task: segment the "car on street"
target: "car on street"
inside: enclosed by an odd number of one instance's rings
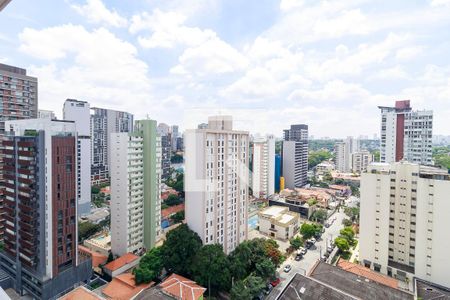
[[[271,283],[267,283],[267,284],[264,290],[264,293],[267,295],[272,291],[273,287]]]
[[[274,287],[276,287],[280,282],[281,281],[280,278],[276,278],[269,283]]]
[[[334,247],[330,245],[330,246],[327,247],[327,252],[330,253],[332,252]]]
[[[303,255],[301,254],[297,254],[295,258],[296,261],[300,261],[303,257]]]
[[[326,222],[325,225],[326,228],[329,228],[330,227],[330,223],[328,222]]]
[[[264,295],[262,291],[258,296],[253,297],[253,300],[263,300],[264,299]]]
[[[291,265],[286,265],[284,268],[284,272],[286,273],[290,272],[291,268],[292,269]]]
[[[307,249],[302,247],[298,250],[300,254],[301,253],[303,255],[305,255],[307,253]]]

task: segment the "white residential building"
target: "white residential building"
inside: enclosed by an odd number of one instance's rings
[[[380,161],[388,163],[399,161],[404,159],[410,162],[426,165],[432,165],[432,139],[433,111],[413,111],[408,100],[396,101],[395,107],[379,107],[381,111],[381,138]]]
[[[247,238],[248,231],[247,227],[248,209],[249,172],[248,168],[249,156],[249,132],[233,130],[231,116],[215,116],[208,119],[208,127],[203,129],[194,129],[185,131],[185,186],[186,208],[186,220],[189,227],[197,233],[205,244],[219,243],[223,246],[225,253],[230,253],[238,245]]]
[[[122,255],[128,252],[136,253],[153,247],[160,232],[161,214],[160,216],[161,206],[160,188],[161,182],[161,150],[160,139],[156,131],[156,121],[150,120],[138,120],[132,133],[111,133],[111,238],[111,249],[113,254]]]
[[[384,274],[411,282],[414,276],[421,279],[450,288],[450,279],[449,275],[450,257],[447,252],[450,248],[449,230],[450,226],[450,176],[446,170],[402,161],[394,164],[376,163],[369,166],[367,172],[362,174],[361,184],[360,239],[359,257],[362,264]]]
[[[336,170],[343,173],[347,173],[351,172],[352,168],[352,154],[359,151],[359,140],[349,136],[342,142],[338,142],[335,144],[336,162]]]
[[[307,184],[308,160],[308,125],[302,124],[295,125],[291,125],[290,129],[284,130],[284,137],[282,155],[282,175],[285,181],[285,187],[291,189],[298,187],[301,187]]]
[[[299,227],[300,216],[298,213],[289,211],[289,207],[277,206],[269,206],[263,210],[258,213],[259,219],[259,231],[271,237],[286,241],[293,237],[297,234]]]
[[[78,135],[77,146],[77,158],[79,162],[77,175],[78,205],[78,216],[90,214],[91,196],[91,151],[90,106],[88,102],[71,99],[67,99],[64,103],[63,110],[63,119],[69,121],[74,121]]]
[[[373,155],[368,151],[367,150],[363,150],[358,152],[352,153],[352,171],[353,173],[357,173],[359,174],[366,171],[369,164],[372,163],[373,159]]]
[[[257,137],[253,140],[252,155],[252,189],[254,197],[267,197],[274,194],[275,184],[275,139],[273,135],[269,135],[265,137]]]

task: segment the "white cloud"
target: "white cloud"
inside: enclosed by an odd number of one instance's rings
[[[129,29],[131,33],[137,33],[143,31],[150,31],[151,33],[149,37],[141,36],[138,37],[138,41],[141,46],[145,48],[172,48],[179,45],[188,46],[196,46],[216,37],[216,33],[210,29],[202,30],[196,27],[190,27],[183,25],[187,18],[187,17],[180,13],[176,12],[163,12],[156,8],[151,15],[145,12],[141,14],[132,17],[132,22]]]
[[[450,0],[432,0],[431,2],[431,6],[435,7],[444,6],[450,6]]]
[[[396,54],[396,58],[401,61],[408,61],[414,58],[415,58],[422,53],[423,49],[422,47],[416,46],[410,46],[412,47],[408,47],[402,48],[397,50]]]
[[[179,64],[171,69],[171,73],[176,74],[191,74],[201,76],[205,76],[209,74],[220,74],[238,71],[244,69],[248,63],[246,58],[237,50],[218,38],[213,38],[195,47],[187,48],[179,58]]]
[[[376,79],[387,80],[409,79],[410,79],[410,75],[400,66],[398,65],[396,66],[391,68],[381,69],[382,70],[376,72],[374,76],[372,78]]]
[[[304,4],[304,0],[281,0],[280,3],[280,9],[283,11],[288,11],[294,8],[299,8],[303,6]]]
[[[116,10],[109,10],[104,4],[101,0],[87,0],[86,4],[82,5],[72,4],[71,7],[81,15],[87,18],[88,21],[95,24],[99,24],[106,25],[114,27],[126,27],[128,23],[126,19],[118,14]]]
[[[86,30],[83,26],[63,25],[39,30],[27,28],[20,34],[21,45],[20,50],[30,55],[46,61],[41,65],[35,65],[28,68],[30,73],[38,77],[40,85],[40,103],[44,107],[60,112],[62,100],[71,97],[90,101],[94,105],[102,105],[115,108],[130,109],[128,101],[132,101],[133,105],[143,105],[147,101],[151,101],[150,81],[147,75],[147,65],[137,57],[137,49],[129,43],[118,38],[106,29],[102,28],[91,31]]]

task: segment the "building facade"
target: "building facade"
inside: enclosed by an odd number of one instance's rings
[[[404,159],[410,162],[426,165],[432,165],[432,141],[433,111],[413,111],[408,100],[396,101],[395,107],[379,107],[381,114],[381,138],[380,161],[388,163],[397,162]]]
[[[37,118],[38,108],[38,83],[37,78],[33,77],[27,75],[27,71],[24,69],[3,64],[0,64],[0,133],[4,132],[4,122],[8,120],[17,120],[22,119]]]
[[[304,186],[307,182],[308,162],[308,125],[302,124],[297,125],[291,125],[290,129],[284,131],[284,137],[282,155],[282,172],[285,182],[285,187],[291,189]]]
[[[275,157],[275,192],[279,192],[280,190],[281,169],[281,156],[280,154],[276,154]]]
[[[348,173],[352,171],[352,154],[358,152],[360,147],[358,139],[354,139],[353,137],[349,136],[345,140],[341,142],[337,142],[335,145],[335,149],[336,159],[335,158],[336,166],[336,170],[343,173]]]
[[[365,150],[364,151],[360,151],[353,153],[352,154],[352,172],[355,173],[361,174],[361,173],[366,171],[368,166],[374,160],[372,155],[369,151]]]
[[[450,176],[446,170],[401,161],[389,164],[383,163],[371,164],[362,176],[361,184],[360,225],[359,255],[361,263],[374,270],[402,280],[412,282],[413,276],[446,287],[450,287],[450,280],[448,276],[448,268],[450,264],[448,231],[450,216]]]
[[[93,184],[108,182],[110,178],[109,170],[110,166],[110,152],[109,141],[111,133],[132,132],[133,128],[133,115],[129,113],[107,109],[99,108],[91,108],[91,146],[92,155],[91,180]]]
[[[161,177],[164,181],[166,178],[167,180],[170,175],[171,159],[172,148],[172,144],[171,127],[164,123],[159,123],[158,126],[157,131],[161,138],[161,151],[162,155],[161,162]]]
[[[63,109],[63,119],[66,120],[75,122],[78,137],[77,142],[77,159],[78,163],[77,166],[78,170],[77,175],[78,210],[77,211],[79,216],[90,214],[91,202],[91,146],[90,113],[90,106],[88,102],[71,99],[67,99],[64,104]]]
[[[29,120],[7,121],[5,125],[8,132],[2,144],[1,150],[5,160],[3,185],[4,193],[4,217],[5,230],[3,238],[4,249],[0,254],[0,265],[14,281],[14,288],[21,295],[25,292],[38,299],[52,299],[82,281],[87,281],[91,276],[91,260],[79,261],[78,254],[77,199],[78,195],[77,184],[77,134],[74,122],[52,121],[48,119],[31,119]]]
[[[111,251],[116,255],[123,255],[128,252],[137,253],[150,249],[155,245],[156,240],[160,233],[161,215],[161,199],[160,195],[161,175],[161,141],[156,130],[156,120],[138,120],[135,124],[134,132],[128,133],[111,133]]]
[[[295,212],[291,212],[288,207],[280,206],[270,206],[263,210],[258,213],[259,221],[259,231],[264,234],[270,237],[286,241],[290,239],[296,235],[299,229],[299,225],[300,215]]]
[[[248,233],[247,224],[248,212],[249,172],[248,168],[249,162],[249,132],[233,130],[231,115],[209,117],[208,128],[188,130],[185,133],[185,173],[186,221],[189,227],[196,232],[202,240],[203,244],[213,244],[217,243],[223,245],[225,253],[230,253],[238,245],[247,238]]]
[[[255,138],[252,143],[252,186],[253,196],[260,198],[261,197],[267,197],[274,194],[275,186],[275,139],[273,135],[267,135],[269,136]]]

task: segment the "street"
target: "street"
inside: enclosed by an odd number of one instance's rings
[[[325,229],[325,231],[322,235],[321,239],[318,240],[315,245],[311,247],[300,261],[295,261],[295,254],[290,255],[277,271],[279,272],[281,281],[265,299],[272,300],[276,299],[286,285],[292,278],[297,273],[304,275],[308,273],[315,263],[316,261],[320,259],[320,255],[325,253],[330,240],[334,240],[339,235],[339,231],[343,228],[342,221],[346,216],[343,211],[342,209],[331,216],[330,220],[336,217],[336,219],[330,227]],[[289,273],[285,273],[283,270],[287,264],[291,265],[292,269]]]

